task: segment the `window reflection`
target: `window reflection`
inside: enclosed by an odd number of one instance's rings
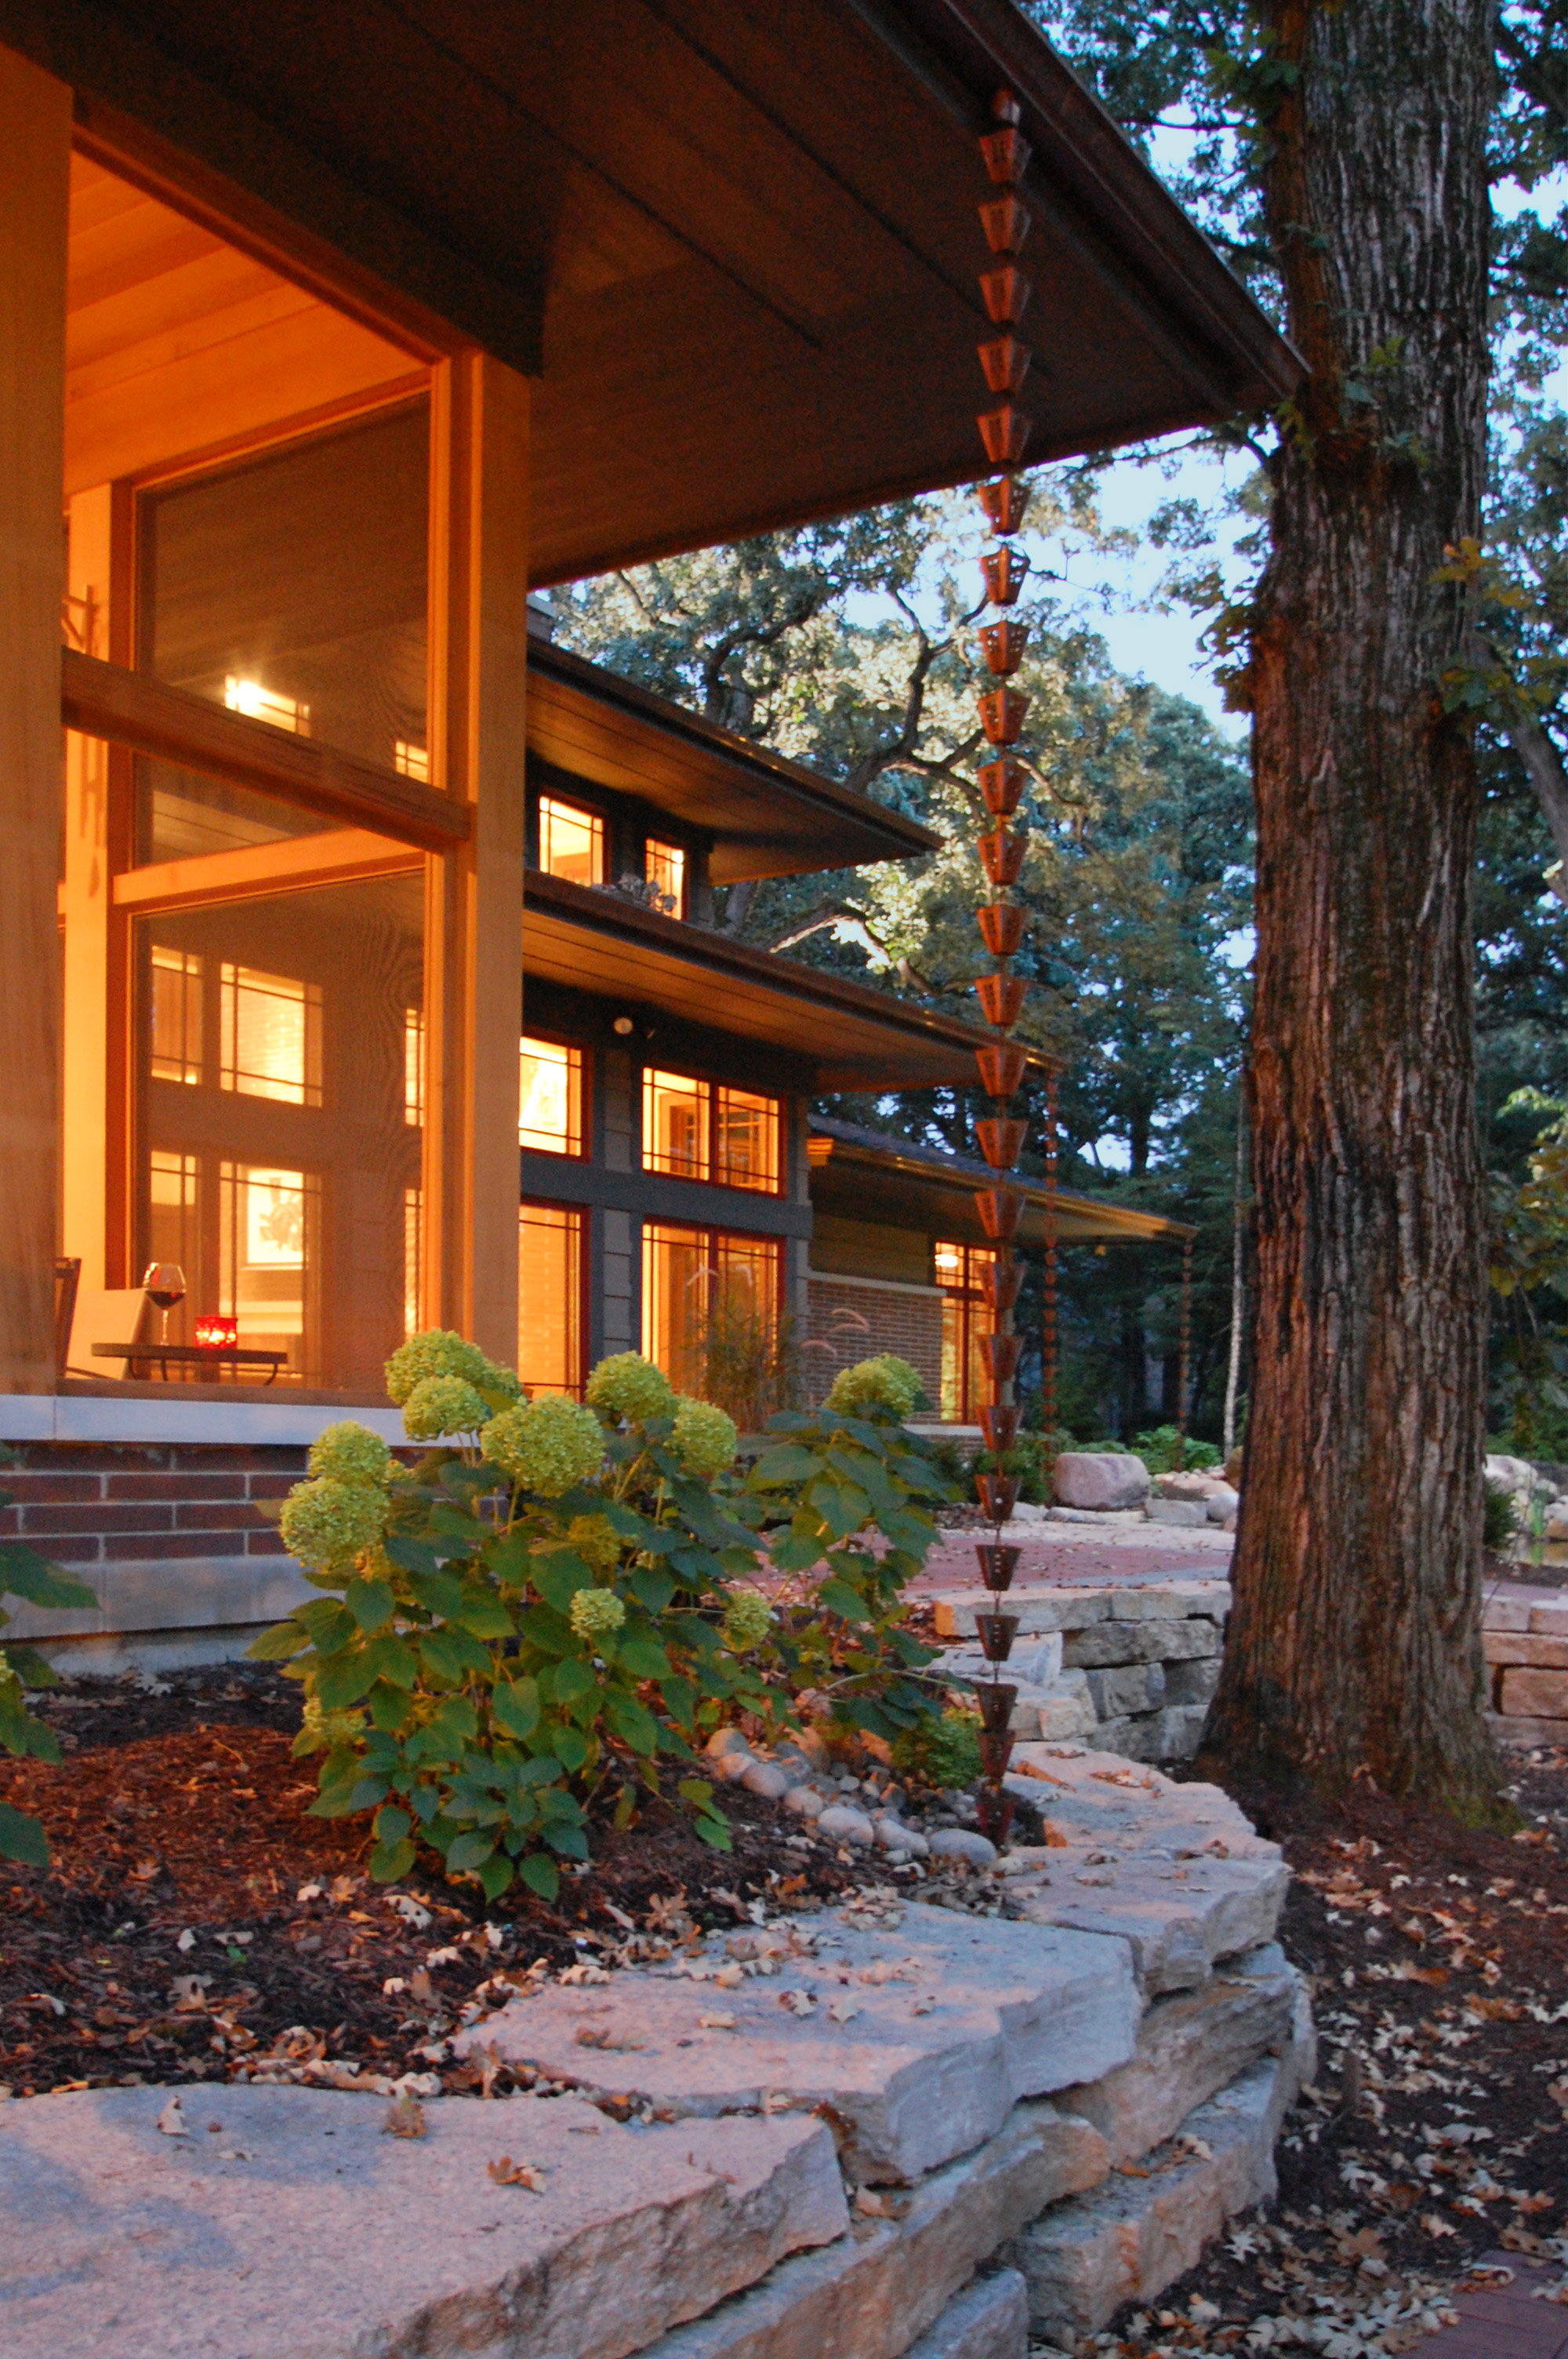
[[[644,875],[660,895],[665,913],[678,918],[686,916],[686,875],[687,855],[683,847],[650,839],[645,843]]]
[[[520,1042],[519,1144],[533,1150],[577,1156],[582,1154],[582,1053],[578,1048],[524,1037]]]
[[[667,1223],[644,1226],[643,1262],[643,1349],[679,1391],[700,1395],[707,1380],[709,1348],[717,1324],[730,1332],[750,1322],[762,1334],[776,1328],[780,1297],[780,1247],[774,1240],[730,1232]]]
[[[544,873],[583,886],[602,885],[605,875],[605,825],[601,814],[548,796],[539,801],[539,866]]]
[[[994,1332],[995,1317],[981,1291],[983,1276],[998,1258],[994,1248],[938,1240],[934,1248],[935,1283],[942,1291],[941,1418],[948,1422],[973,1423],[989,1393],[979,1350],[980,1340]]]
[[[706,1180],[709,1176],[710,1154],[708,1137],[711,1092],[707,1082],[649,1069],[643,1079],[643,1169],[690,1180]]]
[[[321,990],[319,984],[224,962],[221,970],[220,1018],[222,1048],[220,1087],[243,1094],[317,1106],[321,1103]]]
[[[583,1333],[584,1215],[578,1208],[525,1202],[520,1212],[519,1310],[519,1375],[531,1393],[554,1392],[580,1396],[584,1380]]]

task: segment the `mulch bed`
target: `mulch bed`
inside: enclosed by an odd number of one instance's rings
[[[556,1906],[512,1894],[487,1911],[476,1894],[417,1875],[391,1894],[368,1882],[364,1824],[309,1818],[314,1767],[288,1756],[298,1708],[292,1686],[260,1667],[222,1666],[151,1683],[79,1681],[42,1701],[67,1750],[60,1766],[0,1762],[0,1797],[43,1817],[54,1855],[48,1872],[0,1865],[0,2079],[18,2094],[136,2080],[187,2082],[263,2073],[368,2087],[433,2071],[453,2091],[480,2085],[475,2070],[449,2066],[444,2036],[528,1969],[584,1976],[701,1925],[732,1924],[757,1905],[808,1907],[887,1875],[886,1864],[803,1845],[797,1820],[733,1787],[725,1790],[735,1851],[715,1854],[674,1811],[598,1839],[592,1873],[567,1880]],[[1568,1754],[1517,1756],[1510,1788],[1526,1821],[1515,1835],[1469,1832],[1362,1788],[1333,1812],[1240,1797],[1297,1870],[1282,1935],[1292,1957],[1314,1975],[1321,2050],[1317,2084],[1285,2125],[1276,2210],[1234,2227],[1191,2278],[1079,2350],[1127,2354],[1305,2349],[1343,2359],[1413,2349],[1483,2255],[1498,2247],[1551,2261],[1557,2284],[1568,2249]]]

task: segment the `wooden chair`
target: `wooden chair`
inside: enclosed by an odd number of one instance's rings
[[[71,1364],[64,1373],[102,1381],[124,1381],[126,1362],[122,1364],[118,1377],[111,1373],[114,1362],[93,1356],[93,1346],[103,1343],[132,1345],[146,1341],[151,1305],[145,1288],[116,1289],[78,1289],[70,1339]]]
[[[80,1257],[59,1257],[54,1263],[54,1283],[55,1360],[57,1381],[65,1375],[76,1304],[81,1265]]]

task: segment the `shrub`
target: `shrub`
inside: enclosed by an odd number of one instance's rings
[[[1505,1487],[1488,1483],[1484,1487],[1484,1547],[1489,1553],[1507,1554],[1519,1528],[1519,1512],[1513,1495]]]
[[[895,1738],[891,1748],[893,1767],[903,1776],[920,1777],[931,1786],[946,1790],[962,1789],[975,1784],[981,1772],[979,1712],[952,1708],[938,1714],[931,1713]]]
[[[1131,1451],[1142,1460],[1152,1477],[1177,1470],[1179,1466],[1186,1471],[1209,1471],[1221,1466],[1221,1451],[1214,1443],[1186,1438],[1184,1449],[1182,1435],[1174,1425],[1164,1425],[1134,1438]]]
[[[838,1372],[824,1405],[826,1411],[852,1414],[887,1411],[901,1420],[913,1415],[922,1392],[918,1375],[910,1364],[894,1354],[880,1354]]]
[[[296,1755],[321,1754],[317,1815],[375,1814],[371,1873],[384,1882],[407,1874],[423,1843],[494,1900],[518,1878],[547,1898],[558,1890],[558,1860],[588,1857],[589,1809],[615,1789],[617,1823],[631,1823],[641,1789],[659,1793],[661,1764],[695,1768],[694,1745],[723,1719],[743,1710],[781,1726],[803,1686],[815,1685],[858,1724],[894,1734],[930,1708],[919,1675],[929,1655],[899,1626],[903,1586],[922,1564],[935,1527],[917,1502],[944,1489],[889,1409],[773,1419],[788,1430],[743,1484],[730,1473],[735,1429],[712,1405],[678,1400],[650,1364],[622,1353],[594,1371],[586,1405],[548,1395],[524,1406],[503,1386],[486,1385],[485,1417],[461,1446],[440,1443],[410,1473],[339,1430],[323,1468],[289,1495],[281,1528],[320,1591],[250,1649],[303,1682],[307,1707]],[[411,1428],[423,1425],[432,1386],[479,1387],[470,1346],[439,1333],[411,1339],[388,1366]],[[708,1780],[687,1774],[676,1782],[704,1839],[727,1849],[729,1832]],[[798,1601],[775,1610],[750,1585],[762,1546],[781,1571],[809,1576]]]
[[[35,1648],[17,1642],[0,1642],[0,1746],[11,1755],[58,1763],[62,1756],[54,1732],[32,1717],[26,1708],[25,1693],[58,1684],[58,1675]],[[100,1603],[94,1593],[76,1577],[50,1563],[24,1543],[0,1542],[0,1596],[9,1593],[37,1606],[51,1609],[94,1608]],[[0,1802],[0,1856],[39,1867],[49,1866],[49,1849],[41,1821]],[[0,1630],[8,1625],[12,1615],[0,1606]],[[12,1505],[11,1495],[0,1490],[0,1509]]]

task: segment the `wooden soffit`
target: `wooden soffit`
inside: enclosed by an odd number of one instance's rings
[[[850,1125],[813,1119],[810,1141],[810,1186],[813,1207],[819,1213],[980,1241],[983,1234],[974,1203],[975,1189],[992,1184],[994,1176],[980,1162],[940,1154],[889,1136],[884,1142]],[[1056,1191],[1056,1232],[1059,1242],[1179,1242],[1196,1234],[1184,1223],[1070,1190]],[[1024,1182],[1025,1210],[1020,1234],[1023,1243],[1040,1245],[1045,1239],[1047,1192],[1039,1182]]]
[[[991,1035],[789,959],[737,943],[722,934],[667,918],[611,890],[588,889],[531,869],[526,875],[523,935],[524,974],[617,1002],[617,1013],[654,1010],[784,1051],[808,1063],[820,1091],[924,1087],[972,1079],[975,1052]]]
[[[642,799],[714,839],[709,873],[717,883],[860,865],[935,851],[942,839],[911,820],[732,734],[638,686],[546,641],[530,641],[526,722],[529,753],[569,776]]]
[[[1022,190],[1037,223],[1023,259],[1036,291],[1022,332],[1034,356],[1022,404],[1033,419],[1031,462],[1105,447],[1280,401],[1301,366],[1200,234],[1011,0],[350,0],[263,8],[219,0],[0,0],[0,37],[74,86],[81,138],[102,162],[229,223],[228,234],[418,353],[471,339],[535,378],[532,539],[535,579],[547,583],[973,477],[978,341],[989,332],[976,281],[984,251],[974,208],[986,192],[974,145],[999,82],[1017,90],[1035,158]]]

